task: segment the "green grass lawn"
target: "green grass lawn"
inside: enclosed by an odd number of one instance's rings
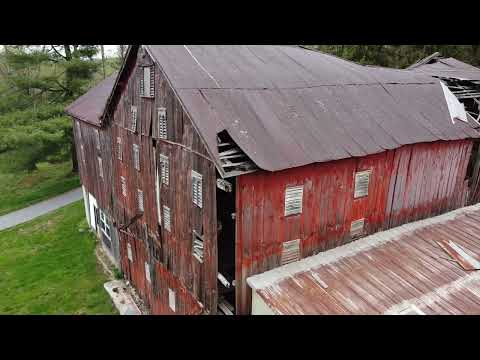
[[[14,211],[46,199],[63,193],[80,186],[79,176],[71,173],[71,161],[59,164],[41,163],[37,165],[38,169],[30,173],[25,171],[14,173],[3,171],[0,165],[0,215]],[[5,161],[0,158],[0,162]]]
[[[96,262],[94,237],[89,231],[85,218],[83,201],[79,201],[28,223],[0,232],[0,314],[118,314],[103,286],[107,279]]]

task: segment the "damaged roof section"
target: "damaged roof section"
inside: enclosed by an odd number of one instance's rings
[[[107,101],[113,89],[117,75],[116,71],[115,73],[105,79],[71,104],[65,110],[67,114],[75,118],[99,127],[102,125],[102,116],[104,112]]]
[[[452,105],[448,95],[446,96],[452,119],[458,118],[464,121],[470,120],[476,123],[477,129],[480,125],[480,69],[460,61],[453,58],[444,58],[437,52],[409,67],[408,70],[418,74],[425,74],[441,80],[450,91],[458,100],[459,103],[463,105],[463,110],[458,104]]]
[[[321,162],[369,155],[409,144],[442,140],[454,140],[479,137],[474,120],[452,123],[440,81],[425,73],[361,65],[319,52],[293,46],[215,46],[211,45],[171,46],[147,45],[147,49],[165,73],[216,160],[217,168],[223,169],[217,142],[217,134],[226,130],[241,151],[260,169],[275,171]]]
[[[369,236],[357,241],[264,273],[250,277],[247,282],[274,313],[279,314],[478,314],[480,310],[480,274],[478,270],[480,258],[480,205],[474,205],[433,218],[420,221]]]
[[[480,81],[480,69],[468,64],[453,58],[444,58],[439,53],[435,53],[411,66],[407,69],[419,75],[426,75],[434,77],[453,78],[463,80],[472,80],[478,82]]]

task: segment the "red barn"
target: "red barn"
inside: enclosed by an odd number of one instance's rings
[[[108,79],[66,109],[75,121],[75,136],[82,180],[86,194],[86,206],[99,214],[95,222],[112,249],[126,277],[136,288],[153,314],[231,313],[250,314],[252,292],[245,281],[248,277],[344,244],[363,236],[408,222],[428,217],[475,202],[478,167],[476,159],[479,123],[470,114],[462,119],[450,115],[459,101],[451,99],[451,85],[417,69],[400,70],[360,65],[322,53],[294,46],[130,46],[122,68],[115,80]],[[474,88],[480,77],[480,70],[474,68],[470,77]]]

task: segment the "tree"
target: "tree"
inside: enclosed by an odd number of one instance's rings
[[[363,64],[376,65],[395,68],[405,68],[419,60],[435,52],[440,52],[442,56],[449,57],[455,57],[457,59],[476,66],[480,66],[480,45],[311,45],[310,47],[353,61]]]
[[[98,51],[98,45],[45,45],[41,46],[24,45],[20,46],[9,46],[5,48],[5,59],[9,72],[6,77],[10,87],[16,95],[29,99],[31,107],[46,106],[53,104],[65,105],[84,93],[90,84],[98,68],[98,63],[94,58]],[[70,144],[70,154],[74,172],[78,172],[75,144],[72,130],[65,129],[63,133]],[[11,142],[19,146],[23,142]],[[52,130],[48,126],[44,131]],[[39,141],[44,145],[49,142]],[[47,153],[40,151],[45,157]],[[0,112],[2,105],[2,101],[0,101]],[[52,151],[56,149],[49,147]]]

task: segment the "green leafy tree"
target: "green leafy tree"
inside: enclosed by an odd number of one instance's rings
[[[63,114],[63,107],[85,92],[91,85],[100,63],[93,58],[98,53],[98,45],[44,45],[40,46],[24,45],[21,46],[5,46],[3,67],[0,67],[4,86],[11,90],[4,95],[0,97],[0,114],[4,114],[3,120],[0,117],[0,125],[9,123],[10,127],[3,131],[0,137],[0,152],[11,151],[23,159],[20,163],[29,169],[34,168],[36,162],[49,159],[56,155],[65,153],[68,147],[73,166],[73,171],[78,171],[78,166],[71,122]],[[43,114],[49,114],[46,119]],[[57,110],[62,109],[61,113]]]
[[[405,68],[411,65],[420,59],[439,51],[443,57],[454,57],[460,60],[475,66],[480,66],[480,45],[310,45],[309,47],[316,49],[353,61],[363,64],[375,65],[396,68]]]

